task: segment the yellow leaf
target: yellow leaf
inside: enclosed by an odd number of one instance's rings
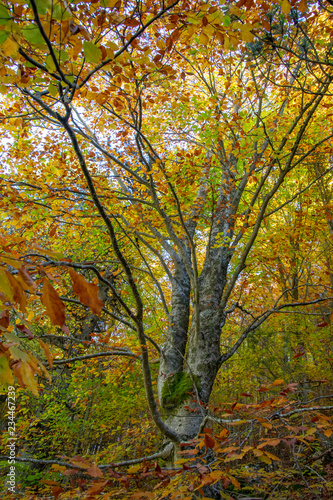
[[[230,475],[228,475],[228,477],[233,485],[237,488],[241,488],[239,487],[241,486],[238,480],[234,477]]]
[[[10,386],[14,385],[14,378],[7,359],[5,356],[1,356],[0,359],[0,386],[4,387],[7,391],[7,387]]]
[[[28,388],[34,395],[38,396],[38,391],[36,379],[34,377],[34,373],[30,365],[27,361],[20,361],[14,364],[13,367],[14,373],[17,378],[19,384],[24,387],[28,387]]]
[[[17,50],[18,49],[18,45],[13,39],[9,38],[7,38],[5,42],[1,45],[1,50],[2,48],[3,54],[7,57],[13,55]]]
[[[26,298],[24,292],[24,287],[26,286],[23,281],[23,284],[10,273],[6,271],[6,275],[9,282],[11,286],[14,291],[14,296],[13,298],[14,302],[18,303],[22,312],[25,312],[26,304]]]
[[[14,258],[9,255],[7,256],[1,256],[1,260],[6,263],[17,269],[20,269],[22,265],[22,263],[18,260]]]
[[[266,455],[262,455],[258,457],[260,461],[261,461],[267,464],[271,464],[272,463],[271,459],[267,456]]]
[[[265,451],[265,453],[270,459],[278,461],[281,460],[273,454],[269,453],[270,452]]]
[[[313,428],[308,429],[306,433],[306,435],[312,435],[316,433],[317,431],[316,427],[311,427]]]
[[[207,46],[208,42],[209,42],[209,38],[206,34],[202,33],[201,33],[199,37],[199,41],[202,45]]]
[[[251,32],[252,26],[250,25],[241,25],[240,28],[241,32],[242,40],[249,43],[253,41],[254,37],[254,36]]]
[[[135,473],[139,471],[142,467],[142,464],[138,464],[134,465],[127,470],[127,473]]]
[[[324,432],[325,436],[328,437],[328,438],[332,435],[333,431],[332,429],[326,429]]]
[[[7,275],[4,271],[0,270],[0,289],[4,294],[6,298],[10,301],[12,301],[14,296],[14,290],[11,284],[8,279]]]
[[[291,9],[291,4],[290,6],[289,0],[282,0],[282,12],[287,15],[289,14]]]
[[[67,467],[56,464],[52,464],[51,468],[53,468],[51,469],[57,472],[61,472],[61,473],[65,471]]]
[[[225,477],[225,473],[223,471],[219,470],[215,470],[210,473],[209,476],[212,480],[216,482],[217,481],[224,477]]]
[[[107,5],[109,8],[113,8],[115,6],[119,3],[119,4],[121,3],[120,0],[108,0]]]
[[[159,49],[164,50],[165,50],[166,46],[164,41],[160,39],[156,41],[156,44]]]
[[[253,449],[253,447],[249,445],[248,445],[243,448],[242,449],[242,453],[244,453],[244,454]]]

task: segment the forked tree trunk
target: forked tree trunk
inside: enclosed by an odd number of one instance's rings
[[[207,412],[205,408],[209,401],[214,382],[222,360],[220,349],[220,337],[225,318],[224,314],[219,307],[226,281],[229,258],[225,257],[222,261],[205,265],[198,282],[199,296],[199,324],[197,329],[195,311],[190,324],[188,315],[190,299],[190,288],[185,269],[177,270],[173,285],[172,306],[168,339],[161,358],[158,386],[159,396],[165,423],[185,440],[195,437]]]

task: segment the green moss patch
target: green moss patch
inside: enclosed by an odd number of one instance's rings
[[[193,384],[191,376],[187,373],[182,371],[183,372],[178,372],[168,377],[163,386],[162,393],[162,407],[166,409],[173,409],[179,406],[188,399],[191,392],[193,392]],[[199,377],[193,375],[193,380],[198,388]]]

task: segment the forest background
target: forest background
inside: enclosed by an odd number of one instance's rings
[[[218,2],[189,1],[77,0],[10,0],[0,3],[0,58],[1,180],[0,265],[1,499],[85,498],[172,499],[217,498],[328,499],[333,497],[332,409],[333,229],[332,160],[333,2],[296,0]],[[15,441],[14,488],[8,482],[10,454],[8,444]]]

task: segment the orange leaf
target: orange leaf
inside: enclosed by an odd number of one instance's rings
[[[41,297],[41,301],[45,307],[46,311],[50,318],[53,324],[62,327],[65,322],[65,305],[61,300],[58,294],[49,281],[45,278],[43,288],[43,293]]]
[[[41,339],[38,339],[40,344],[43,349],[47,359],[49,365],[52,370],[53,364],[53,358],[52,356],[48,345],[44,343]]]
[[[103,306],[103,302],[98,295],[98,286],[94,284],[89,282],[81,275],[77,273],[70,267],[69,271],[73,286],[73,292],[78,296],[81,303],[86,306],[89,307],[94,314],[99,315]]]
[[[235,488],[239,489],[241,486],[238,480],[234,477],[230,475],[228,476],[231,482],[234,486]]]
[[[303,13],[305,13],[307,6],[307,1],[305,0],[301,0],[299,4],[299,10]]]
[[[276,386],[281,385],[285,382],[284,381],[283,379],[279,379],[275,380],[273,383],[269,384],[272,386]]]
[[[34,395],[38,396],[38,391],[36,379],[34,377],[34,373],[30,365],[27,361],[19,361],[13,364],[13,370],[16,377],[19,383],[23,387],[27,387]]]
[[[36,287],[30,275],[24,266],[23,266],[19,269],[18,274],[18,275],[22,280],[25,284],[28,290],[32,292],[33,292],[34,288]]]
[[[6,275],[9,282],[14,292],[14,294],[13,298],[14,302],[18,303],[22,312],[25,312],[26,304],[26,298],[21,283],[10,273],[6,271]]]

